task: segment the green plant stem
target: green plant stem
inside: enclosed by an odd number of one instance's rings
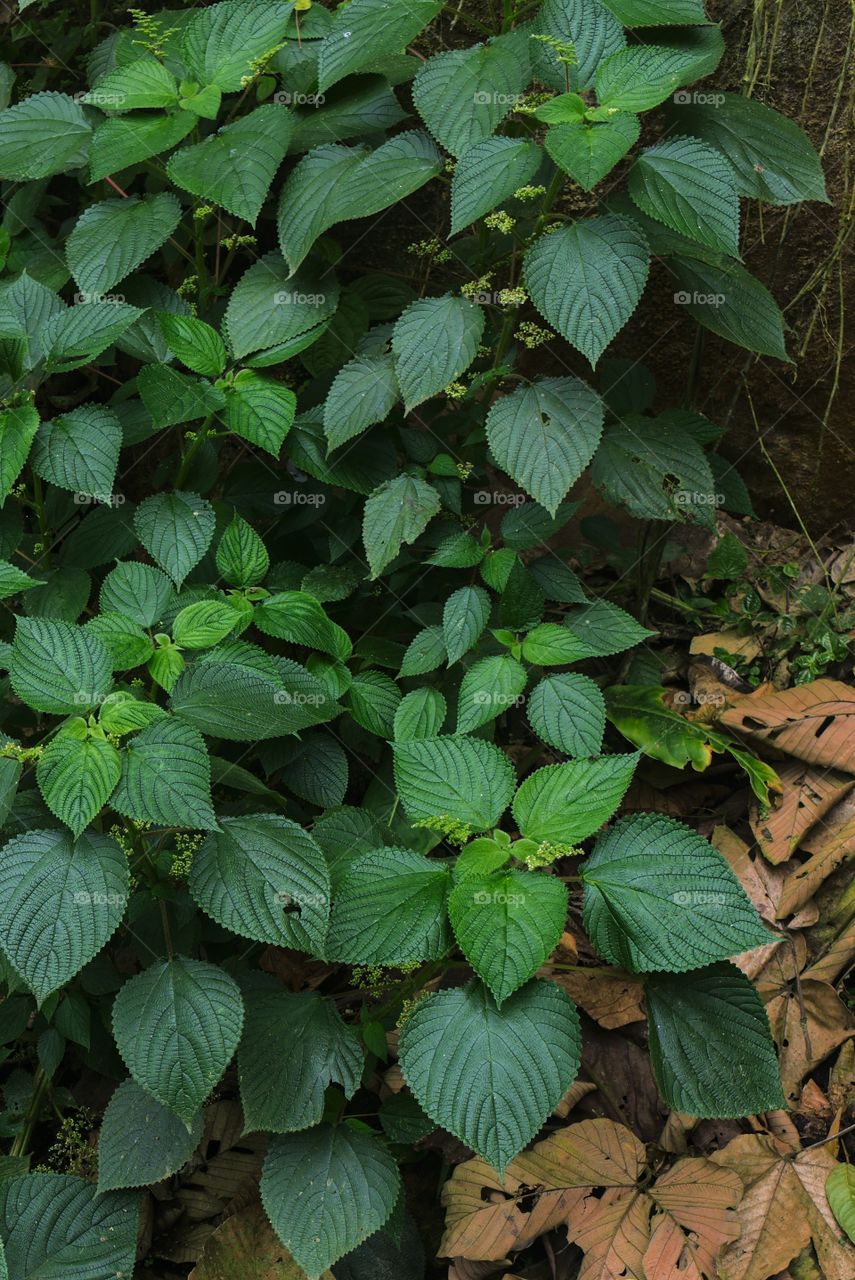
[[[186,480],[193,460],[207,437],[215,416],[211,414],[203,422],[189,446],[186,450],[178,471],[175,482],[175,488],[180,489]]]
[[[433,977],[442,971],[448,957],[447,953],[437,960],[429,962],[422,966],[399,985],[394,994],[385,1001],[372,1015],[374,1020],[380,1021],[390,1013],[410,995],[421,988]]]
[[[42,550],[38,563],[45,568],[50,568],[51,560],[51,538],[44,507],[44,497],[42,480],[33,469],[32,474],[33,483],[34,505],[36,513]]]
[[[34,1076],[34,1087],[21,1132],[16,1136],[10,1150],[10,1156],[15,1157],[24,1156],[28,1151],[31,1138],[41,1110],[45,1095],[49,1088],[49,1079],[42,1067],[38,1067]]]

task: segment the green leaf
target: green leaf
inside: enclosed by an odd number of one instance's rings
[[[489,138],[472,146],[462,153],[454,170],[451,185],[451,235],[455,235],[511,197],[515,191],[528,183],[540,166],[543,154],[537,144],[527,140],[501,136]]]
[[[445,817],[479,831],[496,826],[512,797],[515,779],[511,763],[500,749],[480,739],[447,736],[434,739],[397,743],[393,745],[396,789],[411,821]]]
[[[392,341],[397,377],[405,402],[405,411],[409,412],[420,403],[441,391],[469,367],[474,359],[484,330],[485,319],[483,310],[464,298],[446,294],[442,296],[419,299],[406,308],[395,324]]]
[[[683,235],[724,253],[739,257],[739,199],[732,168],[715,147],[688,137],[669,138],[643,151],[629,173],[629,190],[633,200],[643,212],[671,227]]]
[[[19,331],[25,335],[28,352],[26,367],[31,368],[47,353],[44,338],[46,329],[54,318],[69,310],[54,291],[39,283],[24,271],[13,283],[0,284],[0,316],[3,326],[13,332]]]
[[[172,115],[117,117],[104,120],[95,130],[88,156],[90,182],[96,182],[133,164],[152,159],[173,148],[189,134],[197,121],[189,111],[182,111]]]
[[[236,92],[243,87],[243,79],[254,71],[256,61],[271,53],[284,39],[293,7],[291,3],[272,3],[267,0],[227,0],[196,12],[185,27],[181,43],[181,59],[194,79],[204,86],[216,86],[225,93]]]
[[[176,715],[205,733],[232,741],[248,742],[291,734],[334,718],[342,710],[324,684],[296,662],[272,657],[251,646],[225,644],[212,650],[183,673],[172,691],[171,704]]]
[[[521,785],[514,799],[513,813],[522,835],[538,841],[574,845],[597,831],[616,811],[629,785],[640,756],[634,754],[603,756],[593,759],[580,759],[541,768],[529,776]]]
[[[227,427],[236,434],[263,449],[277,459],[295,416],[296,400],[294,392],[287,387],[269,378],[265,378],[250,370],[242,370],[237,376],[232,387],[228,389],[222,417]]]
[[[691,94],[677,95],[673,114],[679,131],[689,133],[718,148],[728,161],[736,177],[740,195],[764,200],[774,204],[789,204],[807,200],[828,201],[821,160],[809,138],[796,123],[755,99],[729,93],[716,95],[713,102],[695,101]]]
[[[708,61],[704,50],[663,45],[639,45],[613,54],[598,67],[594,83],[600,107],[634,112],[646,111],[665,101],[682,85],[709,73],[704,64]]]
[[[708,21],[704,12],[703,0],[605,0],[603,1],[625,27],[632,28],[666,25],[703,24]]]
[[[236,514],[233,520],[224,531],[217,546],[216,563],[218,571],[229,585],[244,588],[255,585],[263,580],[269,570],[269,555],[261,538],[249,524]]]
[[[431,688],[421,688],[409,692],[400,702],[395,713],[393,724],[393,736],[396,741],[408,741],[425,738],[434,738],[440,734],[447,714],[446,700],[439,691]]]
[[[645,287],[649,265],[649,251],[641,231],[627,220],[611,214],[575,222],[535,241],[525,257],[525,281],[533,302],[547,321],[595,366],[604,350],[633,314]]]
[[[346,660],[350,655],[352,646],[347,633],[330,619],[316,597],[306,592],[296,591],[286,591],[269,596],[256,606],[253,617],[254,625],[265,634],[297,644],[321,650],[340,660]]]
[[[626,41],[622,26],[600,0],[546,0],[532,23],[535,32],[555,37],[562,42],[572,41],[578,64],[569,67],[558,62],[555,50],[535,39],[530,41],[534,71],[537,79],[560,91],[565,91],[567,78],[572,89],[583,89],[588,87],[599,64],[612,53],[624,48]]]
[[[337,1080],[347,1097],[353,1096],[360,1083],[365,1061],[356,1031],[341,1019],[332,1001],[315,992],[295,993],[265,986],[245,991],[245,1024],[238,1052],[238,1066],[245,1130],[285,1133],[308,1129],[322,1122],[326,1089]]]
[[[405,652],[399,673],[401,677],[415,676],[430,673],[447,660],[442,626],[436,625],[425,628],[416,635]]]
[[[156,317],[159,329],[173,354],[187,367],[196,373],[214,378],[223,372],[226,362],[226,354],[224,344],[218,333],[209,325],[194,317],[159,311]]]
[[[253,814],[248,816],[222,819],[221,830],[208,836],[193,860],[189,882],[190,892],[201,909],[219,924],[237,934],[262,942],[316,953],[323,946],[329,915],[329,874],[323,852],[311,835],[294,822],[276,814]]]
[[[415,78],[412,89],[414,105],[434,138],[452,154],[459,157],[470,147],[489,138],[515,105],[525,86],[523,69],[512,48],[498,41],[435,54],[422,64]],[[455,103],[455,110],[449,111],[450,102]]]
[[[181,218],[181,207],[174,194],[160,194],[107,200],[91,206],[80,215],[66,242],[66,257],[75,281],[84,293],[96,295],[109,290],[154,253],[172,234]]]
[[[541,378],[496,400],[488,415],[486,429],[490,451],[500,467],[553,516],[572,485],[581,475],[596,451],[601,435],[604,417],[604,407],[600,398],[587,384],[576,378]]]
[[[85,722],[79,720],[70,724],[47,743],[37,765],[37,781],[48,808],[70,829],[75,837],[80,835],[107,802],[120,777],[121,763],[118,750],[102,736],[86,729]]]
[[[140,1205],[140,1196],[125,1193],[100,1194],[92,1183],[76,1176],[47,1173],[35,1173],[0,1181],[0,1224],[9,1276],[14,1280],[93,1280],[97,1277],[132,1276],[135,1261]]]
[[[224,320],[224,330],[237,360],[262,349],[275,352],[314,330],[326,323],[336,310],[339,298],[338,284],[329,269],[321,275],[308,265],[292,276],[280,253],[270,253],[254,263],[241,278],[231,295]]]
[[[98,1143],[98,1194],[125,1188],[145,1187],[160,1182],[185,1166],[202,1139],[203,1113],[198,1112],[188,1130],[174,1114],[151,1096],[131,1079],[126,1079],[115,1090],[104,1113]]]
[[[113,671],[130,670],[149,661],[154,653],[153,641],[137,623],[118,613],[99,613],[85,624],[85,630],[98,637],[105,645],[110,655]]]
[[[780,1109],[786,1106],[767,1016],[759,995],[747,977],[727,960],[687,974],[656,974],[645,981],[650,1053],[659,1091],[668,1106],[687,1115],[720,1118],[742,1117]]]
[[[103,501],[112,496],[122,441],[122,429],[118,418],[106,407],[90,404],[70,410],[67,414],[40,425],[32,447],[31,465],[44,480],[84,497],[98,496]]]
[[[47,357],[47,368],[54,372],[70,371],[92,361],[122,336],[142,315],[142,310],[113,299],[85,301],[52,317],[45,328],[43,336]]]
[[[568,174],[586,190],[592,190],[615,166],[638,140],[640,133],[640,123],[637,116],[628,112],[618,112],[606,120],[595,122],[582,121],[555,125],[548,129],[544,141],[546,151],[557,166]]]
[[[343,366],[333,381],[324,404],[324,431],[331,451],[360,434],[370,426],[384,421],[400,397],[393,359],[390,353],[358,355]]]
[[[533,730],[543,741],[571,756],[595,757],[601,750],[605,727],[606,704],[598,686],[586,676],[574,673],[562,673],[545,677],[534,689],[528,699],[527,715]]]
[[[286,154],[295,119],[294,114],[275,102],[261,106],[198,143],[174,152],[167,163],[167,175],[179,187],[204,200],[218,205],[254,226],[273,179]]]
[[[130,740],[122,756],[122,775],[112,799],[112,807],[125,816],[141,822],[206,830],[216,829],[217,821],[211,806],[210,785],[210,765],[204,741],[196,730],[176,719],[169,718],[154,723]]]
[[[771,937],[723,856],[693,830],[666,816],[645,814],[623,817],[599,841],[581,871],[585,889],[583,909],[586,931],[603,959],[634,972],[657,970],[683,972],[770,942]]]
[[[188,574],[202,558],[211,543],[215,528],[215,515],[210,503],[196,494],[176,491],[154,495],[140,504],[134,516],[134,526],[142,544],[159,566],[168,574],[179,589]]]
[[[396,557],[404,544],[408,545],[416,540],[440,509],[440,496],[434,487],[425,481],[413,476],[402,474],[375,489],[365,503],[363,522],[363,539],[372,579],[376,579]]]
[[[583,648],[585,657],[611,656],[626,650],[657,634],[641,625],[627,612],[606,600],[594,600],[574,607],[565,612],[564,625],[577,640],[578,645]]]
[[[228,1067],[240,1039],[244,1012],[240,992],[234,980],[220,966],[180,956],[154,962],[150,967],[126,981],[114,1000],[112,1018],[117,1048],[136,1083],[169,1110],[176,1114],[190,1132],[199,1110]]]
[[[527,682],[527,674],[523,665],[507,653],[484,658],[473,664],[465,674],[461,683],[458,700],[456,733],[460,734],[471,733],[522,701],[521,696]]]
[[[4,503],[15,484],[27,458],[39,425],[39,417],[37,412],[29,403],[0,411],[0,507]]]
[[[9,841],[4,848],[0,874],[0,932],[4,954],[16,972],[20,974],[41,1005],[49,995],[74,977],[104,946],[121,923],[128,895],[128,861],[115,841],[103,835],[87,834],[73,842],[67,831],[30,831]]]
[[[666,689],[655,685],[631,686],[610,686],[606,694],[606,707],[609,720],[631,742],[646,754],[676,768],[682,768],[690,762],[695,770],[702,771],[711,763],[713,747],[710,726],[690,721],[665,704]]]
[[[102,612],[123,614],[143,627],[151,627],[161,620],[173,597],[174,591],[170,581],[162,571],[151,566],[132,561],[117,564],[105,578],[101,588],[100,605]]]
[[[556,946],[565,927],[568,901],[567,889],[560,880],[550,875],[510,869],[466,876],[452,891],[449,901],[449,917],[460,947],[478,975],[490,989],[498,1006],[534,975]]]
[[[533,1138],[575,1078],[580,1065],[581,1039],[578,1016],[572,1001],[553,983],[535,980],[507,999],[500,1013],[488,991],[479,982],[425,996],[403,1020],[399,1050],[401,1070],[414,1095],[428,1115],[502,1173],[509,1162]]]
[[[830,1207],[838,1224],[854,1244],[855,1242],[855,1171],[850,1164],[837,1164],[829,1174],[825,1184],[825,1192]]]
[[[270,1143],[261,1178],[261,1197],[272,1226],[292,1257],[311,1280],[316,1280],[329,1266],[380,1229],[389,1218],[401,1193],[401,1180],[396,1163],[377,1134],[343,1124],[333,1125],[325,1123],[303,1132],[273,1137]],[[294,1196],[294,1187],[307,1187],[307,1195]]]
[[[531,630],[522,641],[522,657],[532,665],[545,666],[562,665],[591,656],[587,645],[565,627],[555,623],[542,623]]]
[[[401,107],[384,74],[371,74],[367,72],[338,95],[330,95],[325,103],[313,106],[310,110],[298,112],[296,125],[289,147],[290,153],[305,153],[321,143],[335,142],[354,137],[368,137],[381,134],[407,118],[407,113]],[[307,72],[306,88],[314,87],[314,75]],[[286,103],[294,96],[286,94],[283,99]],[[305,19],[300,27],[305,37]],[[307,94],[308,105],[312,103],[311,94]],[[317,58],[317,44],[315,47],[315,63]],[[404,63],[411,60],[404,55]],[[314,13],[322,11],[315,6]]]
[[[155,57],[149,53],[122,66],[118,66],[106,75],[98,79],[97,86],[86,93],[81,100],[87,104],[106,110],[121,112],[144,108],[173,107],[177,105],[179,97],[177,82],[171,72]]]
[[[24,181],[43,178],[70,168],[80,167],[85,161],[86,150],[91,134],[91,128],[79,103],[67,95],[53,92],[42,92],[33,95],[0,113],[0,177],[16,181]]]
[[[44,584],[44,580],[32,578],[21,569],[7,561],[0,559],[0,600],[4,600],[10,597]]]
[[[303,261],[318,237],[338,222],[364,217],[388,207],[415,191],[440,172],[442,165],[440,153],[427,135],[417,130],[396,135],[374,150],[362,146],[350,147],[339,144],[317,146],[294,167],[282,188],[277,217],[280,248],[293,273]]]
[[[68,622],[53,619],[18,617],[10,667],[10,679],[15,693],[33,709],[60,715],[78,714],[96,705],[111,683],[112,667],[107,649],[97,637]]]
[[[443,635],[449,666],[453,665],[474,646],[488,623],[492,606],[489,595],[483,588],[470,586],[457,589],[446,601],[443,611]]]
[[[706,452],[685,430],[679,412],[653,418],[629,413],[621,421],[607,427],[591,469],[591,481],[612,504],[627,507],[634,516],[649,520],[682,521],[692,518],[710,529],[714,525],[716,506],[716,487]]]
[[[739,346],[792,363],[786,352],[783,315],[773,297],[765,287],[738,263],[725,260],[715,262],[675,255],[669,259],[678,287],[674,301],[705,328]]]
[[[333,960],[355,964],[405,965],[438,958],[448,949],[449,939],[445,916],[445,901],[450,879],[447,867],[410,849],[386,848],[366,853],[350,865],[337,885],[330,922],[326,953]]]
[[[442,8],[441,0],[409,0],[405,6],[390,5],[383,0],[352,0],[346,10],[337,12],[331,30],[321,43],[318,67],[318,89],[322,93],[346,76],[376,64],[389,55],[400,53]]]
[[[144,364],[137,376],[137,388],[154,427],[158,429],[210,416],[223,409],[226,403],[226,398],[222,391],[208,382],[188,375],[164,364]]]
[[[238,624],[242,616],[227,600],[203,600],[187,606],[177,614],[172,628],[173,640],[179,647],[187,649],[201,649],[211,647],[227,636]]]
[[[400,691],[392,679],[381,672],[368,669],[354,676],[344,699],[354,720],[370,733],[387,739],[393,735],[394,719],[401,701]]]
[[[132,695],[117,692],[108,695],[99,712],[99,723],[108,734],[121,735],[144,728],[156,720],[165,718],[167,713],[154,702],[146,702],[135,699]]]

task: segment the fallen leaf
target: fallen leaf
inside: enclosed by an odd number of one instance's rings
[[[273,1231],[260,1204],[255,1204],[228,1218],[209,1237],[197,1264],[187,1280],[304,1280],[306,1274],[293,1259]],[[325,1271],[319,1280],[335,1280],[330,1271]]]
[[[826,1280],[851,1280],[855,1272],[855,1250],[841,1235],[825,1196],[825,1180],[837,1162],[825,1146],[817,1146],[793,1156],[779,1154],[770,1138],[759,1135],[742,1135],[710,1157],[713,1163],[737,1173],[746,1187],[737,1211],[742,1233],[726,1249],[717,1263],[721,1280],[765,1280],[785,1268],[812,1241]]]
[[[782,1085],[789,1104],[794,1105],[798,1100],[802,1081],[836,1048],[855,1033],[851,1014],[832,986],[823,982],[802,978],[797,988],[788,987],[766,1002],[766,1007],[772,1033],[778,1045]]]
[[[769,861],[776,864],[787,861],[797,849],[802,839],[855,785],[855,777],[835,770],[826,770],[792,760],[777,770],[783,786],[783,794],[773,798],[771,810],[762,815],[757,800],[752,804],[751,819],[752,830],[763,854]]]
[[[582,969],[571,972],[556,972],[549,975],[552,981],[561,986],[588,1015],[606,1029],[615,1029],[643,1019],[645,1015],[643,1004],[643,985],[640,979],[619,969],[597,970],[588,973]]]
[[[754,742],[768,745],[806,762],[855,773],[855,689],[839,681],[821,679],[782,691],[761,690],[742,698],[721,716],[720,724]]]
[[[630,1130],[610,1120],[598,1119],[567,1126],[509,1164],[503,1186],[490,1166],[476,1159],[458,1167],[444,1188],[443,1201],[447,1209],[447,1227],[440,1253],[496,1261],[529,1245],[536,1237],[561,1224],[585,1254],[578,1280],[615,1280],[616,1276],[664,1278],[671,1273],[653,1269],[653,1262],[675,1259],[685,1280],[714,1280],[716,1255],[739,1231],[734,1208],[742,1191],[739,1177],[703,1158],[683,1158],[650,1185],[643,1178],[646,1150]]]

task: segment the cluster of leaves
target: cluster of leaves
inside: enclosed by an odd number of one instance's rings
[[[442,1126],[502,1173],[537,1134],[580,1070],[580,1018],[563,988],[536,976],[560,939],[577,880],[587,936],[604,961],[643,976],[652,1060],[663,1099],[680,1113],[736,1117],[784,1105],[774,1049],[758,993],[729,958],[770,939],[726,860],[689,828],[655,813],[622,818],[582,851],[618,811],[640,755],[603,749],[608,707],[594,673],[652,635],[612,601],[591,599],[554,545],[576,509],[567,496],[584,471],[609,501],[646,520],[711,522],[719,497],[738,513],[745,490],[710,447],[721,433],[696,412],[655,412],[644,368],[604,361],[597,389],[576,375],[524,378],[521,356],[544,337],[531,308],[593,367],[637,308],[654,254],[668,265],[686,313],[724,339],[785,359],[782,314],[739,260],[739,197],[782,203],[825,198],[818,160],[797,128],[758,103],[732,95],[712,108],[678,91],[716,68],[723,42],[697,0],[550,0],[483,43],[417,60],[403,51],[442,10],[441,0],[353,0],[335,12],[305,4],[228,0],[138,20],[90,49],[88,90],[36,91],[0,112],[0,175],[6,183],[0,314],[0,588],[8,603],[0,656],[9,694],[0,759],[0,934],[7,1043],[25,1031],[38,1063],[27,1104],[3,1117],[19,1162],[70,1054],[122,1075],[101,1127],[97,1183],[18,1168],[0,1186],[0,1238],[16,1278],[73,1265],[93,1275],[131,1273],[141,1188],[181,1168],[200,1139],[201,1110],[235,1059],[246,1128],[270,1134],[260,1192],[271,1223],[297,1264],[313,1278],[402,1212],[396,1143],[407,1126],[349,1120],[346,1107],[381,1058],[397,1016],[410,1126]],[[422,285],[358,264],[338,226],[383,211],[450,173],[451,248],[427,241]],[[258,968],[259,943],[337,964],[416,970],[391,999],[354,1023],[327,992],[290,992]],[[608,190],[593,217],[555,212],[568,181],[589,192],[636,146],[642,115],[670,99],[674,122],[632,160],[625,195]],[[517,769],[506,747],[508,724],[522,701],[533,754]],[[474,976],[402,1005],[450,964]]]

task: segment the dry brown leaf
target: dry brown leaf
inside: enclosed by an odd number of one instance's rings
[[[463,1258],[453,1258],[450,1263],[448,1274],[448,1280],[484,1280],[488,1277],[497,1276],[504,1266],[510,1265],[510,1259],[504,1259],[500,1262],[471,1260]]]
[[[839,681],[822,679],[782,691],[760,690],[741,699],[721,715],[720,724],[756,743],[765,744],[806,762],[855,773],[855,689]]]
[[[731,629],[694,636],[690,644],[690,654],[714,657],[716,649],[724,650],[731,654],[739,655],[751,662],[761,651],[761,645],[753,635],[743,636]]]
[[[801,1082],[832,1052],[855,1033],[851,1014],[830,984],[802,978],[798,989],[786,989],[766,1003],[772,1033],[778,1045],[782,1083],[789,1104],[794,1105],[799,1098]]]
[[[563,1119],[576,1107],[581,1100],[589,1094],[596,1091],[596,1085],[586,1081],[576,1080],[568,1089],[551,1114]]]
[[[777,904],[783,891],[786,873],[776,868],[770,868],[762,861],[752,857],[749,845],[726,826],[716,826],[710,837],[711,843],[726,859],[754,905],[762,917],[769,922],[775,922]]]
[[[619,1276],[664,1280],[669,1273],[645,1269],[645,1255],[652,1248],[651,1258],[675,1258],[684,1269],[675,1274],[713,1279],[716,1254],[739,1232],[734,1208],[742,1191],[739,1177],[700,1158],[681,1159],[649,1188],[639,1182],[644,1169],[645,1149],[630,1130],[607,1119],[581,1121],[551,1136],[511,1163],[502,1186],[492,1169],[481,1160],[472,1160],[457,1168],[442,1192],[447,1210],[447,1228],[440,1253],[496,1260],[527,1246],[534,1238],[563,1223],[569,1236],[585,1253],[578,1280],[612,1280]]]
[[[769,861],[776,864],[787,861],[797,849],[802,839],[855,785],[855,777],[835,770],[827,770],[791,760],[777,770],[783,786],[783,794],[773,796],[773,808],[763,815],[755,797],[752,805],[751,825],[761,851]]]
[[[821,951],[809,968],[805,970],[804,976],[833,983],[843,971],[849,968],[855,958],[855,918],[852,918],[832,939]]]
[[[812,1241],[826,1280],[851,1280],[855,1273],[855,1249],[843,1237],[825,1198],[825,1180],[837,1162],[826,1146],[818,1146],[793,1156],[782,1156],[768,1137],[746,1134],[731,1141],[726,1148],[710,1157],[713,1162],[738,1174],[746,1188],[737,1210],[742,1234],[725,1250],[718,1264],[721,1280],[765,1280],[784,1268]]]
[[[828,1090],[830,1103],[835,1111],[844,1111],[855,1104],[855,1043],[851,1040],[843,1045],[829,1076]]]
[[[643,1005],[643,983],[636,977],[617,969],[605,971],[597,970],[589,973],[581,969],[571,972],[557,972],[549,974],[553,982],[561,986],[588,1015],[606,1029],[615,1029],[643,1019],[645,1015]]]
[[[304,1280],[305,1273],[291,1257],[273,1231],[260,1204],[255,1204],[228,1218],[210,1235],[199,1261],[187,1280]],[[325,1271],[319,1280],[335,1280],[330,1271]]]
[[[853,796],[845,798],[820,825],[805,838],[802,844],[802,852],[808,855],[806,860],[790,873],[778,904],[778,917],[783,920],[800,909],[811,899],[830,875],[841,865],[855,856],[855,815],[851,814]],[[835,819],[835,814],[839,814],[841,819]],[[849,815],[842,821],[844,814]]]

